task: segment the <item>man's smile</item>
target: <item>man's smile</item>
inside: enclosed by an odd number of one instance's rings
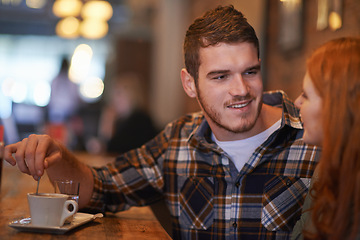
[[[227,106],[229,108],[236,108],[234,109],[239,108],[243,108],[247,106],[252,102],[250,101],[243,103],[238,103]]]

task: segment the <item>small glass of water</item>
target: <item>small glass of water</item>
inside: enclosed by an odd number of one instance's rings
[[[73,200],[79,203],[79,195],[80,183],[76,181],[70,180],[55,180],[54,183],[54,188],[55,188],[54,192],[68,195],[68,200]],[[67,218],[66,223],[68,223],[72,221],[75,214],[68,219]],[[69,209],[70,211],[73,209]]]

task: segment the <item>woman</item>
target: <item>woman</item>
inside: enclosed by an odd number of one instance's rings
[[[306,205],[310,205],[310,211],[305,211],[301,219],[295,226],[292,239],[360,239],[360,114],[360,38],[348,38],[334,39],[316,50],[307,61],[307,70],[303,83],[303,92],[294,103],[299,107],[304,124],[304,139],[306,143],[322,146],[322,156],[317,168],[312,188],[305,202],[304,209],[307,209]]]

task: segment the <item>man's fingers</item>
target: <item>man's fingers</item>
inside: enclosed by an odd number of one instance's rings
[[[61,153],[59,144],[46,135],[30,135],[29,137],[24,139],[20,142],[6,146],[4,155],[4,159],[12,165],[18,165],[19,170],[24,173],[31,175],[36,179],[40,178],[44,173],[44,169],[48,168],[55,163],[61,160]]]
[[[21,172],[25,173],[30,174],[30,172],[26,161],[25,160],[25,154],[26,146],[28,139],[26,138],[21,141],[22,142],[17,143],[17,148],[15,154],[14,154],[17,165]]]
[[[36,179],[38,175],[37,172],[36,167],[35,156],[37,151],[38,143],[39,145],[39,140],[36,135],[30,135],[26,143],[24,155],[25,155],[25,161],[29,170],[31,175]]]
[[[35,166],[36,172],[38,176],[42,176],[44,172],[45,166],[45,160],[48,154],[50,154],[51,157],[51,153],[49,153],[49,149],[52,142],[51,138],[45,135],[38,139],[35,155]]]
[[[16,164],[16,161],[14,157],[13,158],[13,153],[15,153],[17,149],[16,144],[12,144],[5,146],[4,153],[4,155],[3,156],[5,161],[6,161],[13,166],[17,165]]]

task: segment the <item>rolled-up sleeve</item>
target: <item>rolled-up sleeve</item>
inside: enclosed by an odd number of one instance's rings
[[[163,194],[164,181],[161,168],[162,164],[161,156],[151,152],[152,146],[160,142],[154,139],[140,148],[132,150],[117,157],[114,162],[98,168],[91,168],[94,179],[94,185],[92,197],[86,209],[89,212],[116,212],[126,210],[132,206],[141,206],[148,205],[162,198]]]

